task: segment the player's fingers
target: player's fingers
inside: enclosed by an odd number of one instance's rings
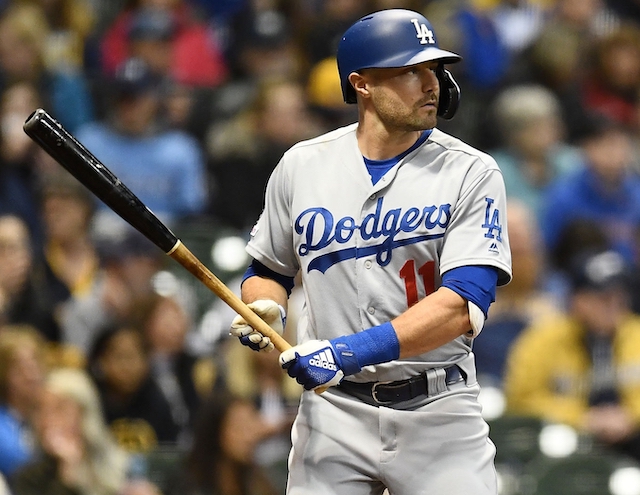
[[[269,323],[275,321],[281,317],[281,313],[278,305],[275,301],[269,300],[258,300],[247,305],[252,310],[265,321]]]
[[[260,350],[259,345],[258,345],[250,340],[248,336],[243,336],[238,338],[241,344],[255,351],[259,351]]]
[[[231,324],[229,333],[233,336],[238,337],[242,337],[254,332],[255,331],[249,324],[248,326],[247,322],[239,315],[234,318]]]
[[[282,335],[286,319],[286,314],[284,308],[274,301],[272,300],[257,300],[247,305],[253,311],[276,331]]]
[[[297,359],[298,355],[296,351],[292,348],[291,348],[284,351],[280,354],[279,359],[280,364],[283,369],[288,369],[293,363]]]
[[[270,352],[274,347],[269,338],[263,336],[257,332],[252,333],[252,334],[240,337],[239,341],[244,345],[255,351],[259,351]]]
[[[258,332],[254,332],[247,337],[257,346],[259,351],[264,352],[269,352],[273,351],[275,347],[271,341],[269,337],[264,336]]]
[[[258,332],[254,332],[248,336],[249,340],[257,346],[259,351],[269,352],[273,350],[274,346],[269,337],[267,337]]]

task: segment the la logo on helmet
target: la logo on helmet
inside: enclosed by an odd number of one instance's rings
[[[413,23],[417,33],[417,38],[419,38],[421,44],[434,44],[435,42],[432,30],[428,28],[426,24],[420,24],[418,19],[411,19],[412,24]]]

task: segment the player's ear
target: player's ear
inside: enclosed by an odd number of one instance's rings
[[[357,72],[351,72],[348,77],[349,82],[353,87],[355,92],[363,97],[368,98],[369,96],[369,91],[367,85],[366,77],[361,74]]]

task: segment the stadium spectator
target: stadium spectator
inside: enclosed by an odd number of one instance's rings
[[[317,114],[321,120],[322,126],[326,128],[334,128],[350,124],[357,120],[357,110],[351,105],[345,105],[343,99],[339,77],[337,70],[337,59],[333,56],[320,61],[311,67],[307,80],[306,97],[313,112]]]
[[[253,457],[256,447],[263,437],[266,430],[257,410],[251,402],[237,398],[223,390],[210,396],[200,409],[194,432],[194,443],[187,455],[184,464],[170,485],[166,495],[197,495],[203,493],[214,493],[218,495],[274,495],[279,492],[274,488],[263,468],[255,463]]]
[[[567,308],[568,295],[570,291],[570,267],[573,259],[586,251],[594,251],[605,250],[610,247],[610,242],[605,230],[606,226],[597,220],[585,217],[571,219],[562,229],[553,250],[548,250],[543,247],[543,251],[548,259],[548,268],[544,282],[546,290],[554,297],[560,307]]]
[[[227,65],[216,39],[212,37],[207,25],[195,16],[190,2],[183,0],[172,0],[161,2],[150,0],[135,0],[131,7],[122,11],[105,33],[101,47],[103,70],[105,75],[112,76],[124,61],[133,55],[132,38],[140,40],[139,35],[157,27],[154,23],[161,17],[148,16],[144,9],[160,8],[172,16],[172,27],[168,34],[171,44],[169,53],[172,77],[176,82],[190,86],[218,86],[224,82],[228,73]]]
[[[160,218],[167,224],[172,225],[187,217],[202,213],[207,198],[206,181],[206,171],[202,152],[196,140],[184,132],[164,129],[159,112],[162,93],[161,80],[151,71],[146,63],[139,59],[128,59],[118,70],[113,85],[113,106],[106,120],[90,123],[78,130],[77,138],[123,182]],[[94,226],[100,235],[124,228],[125,223],[103,204],[99,203]]]
[[[19,470],[10,481],[13,495],[39,495],[43,494],[76,495],[119,495],[127,491],[131,482],[127,479],[131,461],[126,452],[116,444],[104,421],[97,392],[91,380],[85,372],[79,369],[59,368],[51,371],[46,379],[34,422],[41,455]],[[153,483],[145,482],[143,490],[141,481],[136,481],[138,494],[160,495]]]
[[[151,375],[155,380],[170,406],[174,422],[180,426],[179,445],[190,446],[194,418],[203,398],[209,395],[213,388],[211,368],[214,364],[211,359],[201,358],[191,353],[188,347],[187,338],[193,324],[185,309],[174,297],[158,296],[150,304],[149,310],[144,313],[142,323],[144,335],[149,351]]]
[[[544,207],[540,221],[546,248],[551,253],[555,248],[562,229],[571,221],[581,219],[589,219],[598,223],[603,227],[611,247],[618,251],[631,263],[634,250],[634,230],[640,215],[640,178],[632,168],[633,158],[630,134],[619,125],[600,118],[594,118],[589,125],[591,130],[584,135],[581,145],[584,156],[584,164],[576,170],[553,181],[545,193],[542,203]]]
[[[272,462],[285,439],[287,400],[279,394],[293,384],[280,369],[245,359],[240,348],[224,346],[233,311],[218,298],[203,318],[192,310],[201,303],[187,283],[176,294],[198,331],[210,345],[204,361],[188,353],[182,308],[164,302],[166,255],[139,236],[99,201],[90,233],[99,251],[99,265],[87,244],[78,257],[53,245],[79,246],[87,240],[81,228],[88,210],[56,191],[51,180],[61,167],[23,133],[22,124],[32,110],[43,106],[102,160],[172,228],[202,239],[214,236],[223,222],[246,233],[260,213],[264,180],[288,145],[352,120],[351,106],[343,104],[334,59],[326,58],[340,28],[366,12],[386,8],[409,8],[425,13],[438,30],[440,46],[463,54],[466,60],[453,71],[461,86],[464,104],[453,122],[441,121],[437,126],[489,152],[501,165],[510,198],[509,219],[515,279],[499,292],[484,331],[474,346],[479,369],[500,378],[501,356],[523,328],[547,314],[547,298],[566,310],[572,300],[570,260],[586,249],[615,248],[636,262],[629,271],[634,287],[640,287],[637,187],[640,154],[627,146],[629,138],[638,140],[640,124],[637,45],[640,0],[302,0],[0,0],[0,297],[0,321],[29,324],[47,340],[47,362],[82,367],[103,327],[132,326],[145,337],[139,342],[130,336],[116,342],[114,355],[130,355],[133,379],[146,366],[166,388],[156,387],[155,401],[172,397],[171,376],[188,383],[185,402],[192,420],[203,405],[190,400],[211,391],[212,382],[244,385],[233,390],[258,405],[260,438],[247,473],[276,473],[276,491],[281,487],[282,464]],[[63,285],[43,263],[45,219],[68,227],[46,251]],[[148,429],[121,428],[119,438],[133,450],[152,448]],[[147,71],[129,70],[128,90],[115,83],[116,68],[133,56],[146,62]],[[623,124],[630,136],[603,121],[594,127],[587,111],[594,110]],[[527,226],[536,215],[546,243],[541,245],[529,238],[536,230]],[[189,472],[230,472],[204,463]],[[634,289],[632,308],[640,314],[640,290]],[[580,150],[582,163],[571,173],[575,158],[574,146]],[[176,143],[178,158],[162,146],[168,141]],[[202,475],[188,486],[211,487]],[[159,187],[156,178],[169,176],[165,183],[183,190]],[[171,176],[159,163],[179,163]],[[134,495],[136,487],[128,484],[120,495]],[[164,415],[175,423],[170,407],[161,406]],[[607,419],[614,426],[625,426],[625,420]],[[139,357],[147,344],[150,362]],[[53,346],[57,339],[76,347]],[[202,453],[205,440],[194,447]]]
[[[554,5],[550,16],[529,48],[511,62],[508,76],[505,83],[509,85],[517,83],[537,83],[547,87],[555,93],[561,105],[567,140],[572,143],[582,134],[586,113],[581,96],[581,88],[586,72],[586,64],[592,49],[600,33],[595,22],[602,8],[601,0],[558,0]]]
[[[48,43],[49,27],[45,15],[40,7],[36,5],[18,3],[11,4],[0,16],[0,88],[4,89],[11,84],[19,82],[29,82],[37,87],[43,104],[67,129],[74,132],[79,126],[93,119],[94,103],[85,73],[65,71],[59,67],[51,68],[46,67],[44,59],[44,50]]]
[[[306,100],[304,87],[293,79],[275,78],[261,81],[258,93],[249,108],[232,119],[211,127],[207,141],[212,194],[212,202],[210,206],[210,215],[219,220],[221,224],[248,232],[256,221],[262,210],[264,182],[268,177],[286,149],[300,140],[310,138],[320,134],[321,127],[319,121],[312,113]],[[242,208],[237,208],[238,198],[242,198]]]
[[[60,341],[60,326],[56,317],[59,307],[69,296],[59,284],[48,285],[44,265],[34,255],[33,248],[27,226],[20,218],[12,215],[0,216],[0,324],[25,324],[32,325],[48,340],[54,342]]]
[[[44,251],[47,264],[54,277],[63,284],[72,297],[81,297],[89,293],[96,282],[99,266],[98,254],[91,235],[91,223],[96,201],[87,188],[61,168],[57,173],[47,175],[43,182],[41,189],[42,215],[45,233],[45,242]]]
[[[313,65],[328,57],[334,56],[341,36],[352,23],[367,13],[368,5],[358,0],[327,0],[320,3],[319,12],[308,20],[301,28],[301,44],[305,49],[305,58],[308,64]]]
[[[564,143],[564,126],[561,115],[560,105],[554,93],[540,85],[517,85],[509,87],[500,93],[493,104],[494,116],[502,143],[501,147],[488,151],[498,163],[503,175],[508,197],[517,198],[522,201],[537,214],[541,213],[542,197],[548,184],[564,174],[578,168],[582,162],[582,156],[576,148]]]
[[[494,0],[488,15],[493,21],[498,36],[503,44],[507,49],[511,57],[517,56],[529,47],[537,37],[549,15],[550,8],[543,2],[532,0]]]
[[[571,270],[571,291],[569,307],[565,313],[538,321],[524,331],[515,343],[509,356],[505,378],[505,389],[509,414],[530,415],[551,422],[568,424],[580,431],[591,435],[599,442],[611,448],[640,459],[640,380],[636,374],[628,372],[640,366],[640,318],[630,312],[628,288],[625,281],[627,266],[623,257],[614,251],[601,251],[593,253],[585,253],[573,259]]]
[[[37,173],[34,169],[32,161],[37,147],[23,131],[22,125],[32,111],[40,105],[40,96],[37,88],[31,82],[19,82],[8,85],[0,94],[0,214],[15,214],[27,223],[36,249],[40,251],[42,244],[42,227],[37,194]]]
[[[582,102],[586,110],[615,122],[632,130],[638,130],[637,116],[640,111],[640,26],[631,24],[622,27],[596,42],[594,48],[594,55],[590,59],[589,69],[583,85],[582,94]]]
[[[291,446],[290,433],[300,397],[301,390],[297,383],[282,373],[276,356],[272,353],[255,353],[234,342],[228,342],[223,358],[226,371],[225,383],[232,393],[256,405],[263,427],[260,442],[255,446],[254,459],[256,463],[264,468],[274,486],[284,491],[287,475],[287,459]],[[292,335],[296,332],[287,330],[288,335]]]
[[[162,444],[175,445],[180,431],[180,425],[176,423],[172,415],[170,406],[158,385],[151,376],[148,348],[141,331],[127,324],[120,324],[105,329],[96,341],[89,358],[89,367],[98,389],[105,418],[120,445],[132,452],[148,452]]]
[[[233,20],[227,58],[233,75],[228,82],[216,89],[212,103],[208,126],[222,124],[248,109],[258,93],[263,81],[275,78],[298,80],[302,78],[306,67],[302,51],[293,31],[290,19],[268,2],[258,7],[261,2],[255,2],[256,6],[248,3],[243,10],[235,15]]]
[[[157,297],[153,282],[156,275],[168,259],[157,247],[139,233],[131,228],[127,228],[121,237],[100,240],[97,244],[100,261],[100,270],[91,291],[81,297],[73,297],[65,303],[61,311],[61,322],[66,342],[79,348],[86,357],[89,353],[94,343],[103,328],[123,321],[139,320],[139,312]]]
[[[481,149],[491,146],[491,129],[493,125],[489,118],[491,103],[497,91],[501,88],[511,62],[507,49],[504,45],[487,10],[480,8],[479,2],[452,2],[444,0],[432,0],[421,10],[433,25],[444,26],[438,30],[438,44],[443,48],[460,54],[463,58],[460,64],[456,67],[455,76],[465,100],[464,105],[460,105],[455,121],[439,120],[438,127],[445,132],[452,134]]]
[[[19,468],[32,460],[35,454],[35,440],[33,436],[33,416],[37,408],[40,390],[45,376],[45,342],[36,330],[27,326],[3,326],[0,330],[0,472],[8,480]]]
[[[21,0],[25,3],[38,6],[42,11],[48,27],[47,36],[43,45],[43,63],[50,71],[83,72],[85,65],[85,43],[94,29],[95,17],[91,2],[84,0]]]

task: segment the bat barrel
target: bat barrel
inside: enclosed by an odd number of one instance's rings
[[[23,126],[24,132],[96,196],[127,222],[167,253],[174,249],[178,241],[176,237],[116,176],[52,117],[43,109],[37,109],[28,117]]]

